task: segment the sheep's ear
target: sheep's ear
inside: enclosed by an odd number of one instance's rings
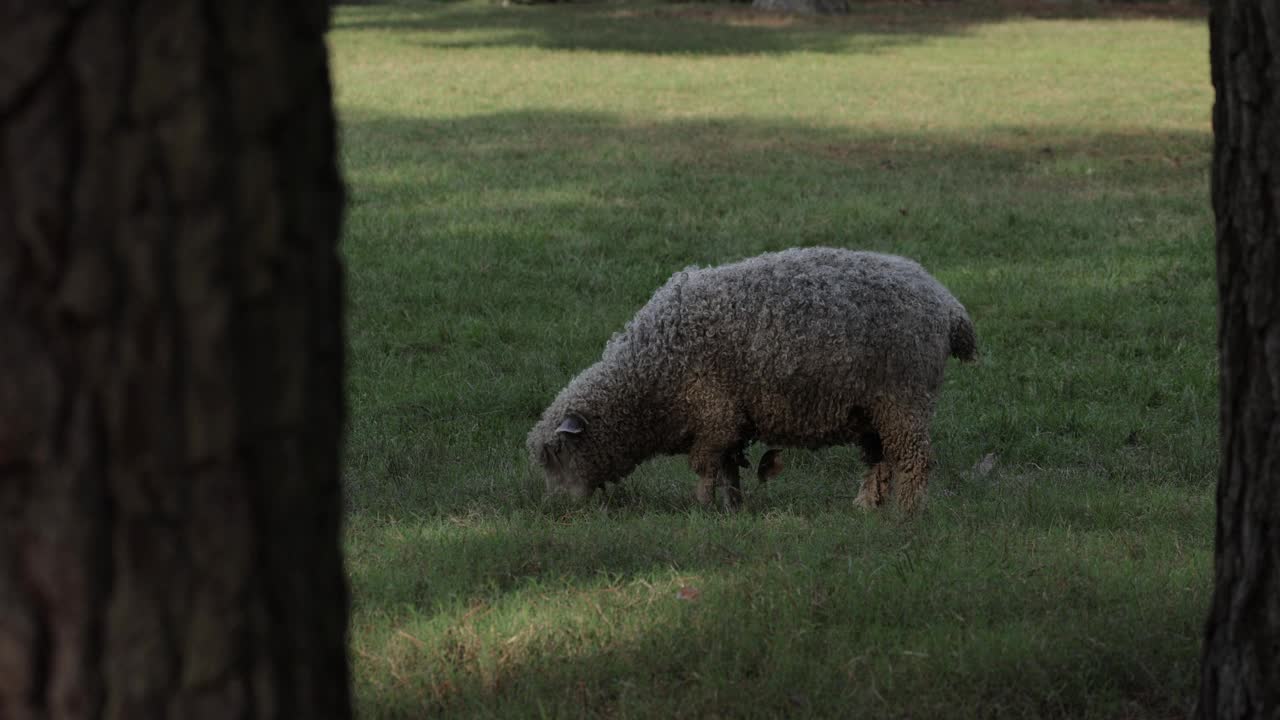
[[[566,415],[562,422],[555,432],[558,434],[565,433],[575,435],[582,433],[585,428],[585,422],[580,416],[571,413]]]

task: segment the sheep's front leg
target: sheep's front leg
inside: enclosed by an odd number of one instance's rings
[[[737,510],[741,504],[741,491],[738,465],[734,451],[703,446],[694,449],[690,454],[690,465],[699,478],[696,496],[700,505],[708,507],[714,502],[717,486],[725,486],[724,505],[726,509]]]
[[[727,454],[722,460],[721,467],[722,484],[724,488],[723,506],[726,510],[735,511],[740,509],[742,502],[742,493],[740,483],[739,463],[736,458]]]
[[[740,500],[737,467],[738,459],[745,459],[741,451],[746,448],[738,429],[743,426],[743,420],[736,409],[732,394],[708,377],[698,377],[686,387],[684,393],[688,417],[696,435],[689,452],[689,464],[700,479],[696,497],[701,505],[708,506],[714,501],[717,485],[726,485],[726,506],[735,507]]]

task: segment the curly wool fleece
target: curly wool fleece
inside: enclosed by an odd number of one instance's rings
[[[726,506],[736,508],[742,500],[738,472],[746,445],[756,440],[773,446],[816,448],[856,442],[869,466],[857,502],[867,508],[881,504],[893,484],[899,505],[910,512],[924,497],[930,458],[929,427],[948,355],[971,361],[976,351],[974,326],[963,306],[916,262],[898,256],[829,248],[796,248],[709,268],[690,267],[675,274],[607,345],[600,361],[583,371],[560,392],[526,439],[531,459],[546,471],[547,487],[585,497],[606,482],[620,480],[644,460],[656,455],[686,453],[700,480],[696,497],[706,505],[723,486]]]

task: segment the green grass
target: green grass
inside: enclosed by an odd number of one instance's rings
[[[1199,635],[1210,583],[1217,420],[1212,220],[1207,197],[1211,107],[1205,22],[1068,1],[1030,18],[1008,4],[861,4],[847,20],[786,20],[727,5],[611,3],[525,7],[466,1],[342,6],[330,37],[350,201],[344,246],[349,272],[351,424],[346,465],[353,663],[361,717],[962,717],[1171,718],[1185,713],[1195,686]],[[785,473],[767,486],[747,483],[747,511],[735,517],[694,508],[693,479],[681,458],[655,460],[598,500],[578,508],[544,500],[522,439],[544,406],[675,269],[815,243],[895,252],[919,259],[966,304],[979,327],[981,362],[951,367],[933,430],[938,457],[925,514],[912,520],[853,507],[859,466],[853,449],[788,453]],[[990,452],[999,458],[990,475],[971,469]]]

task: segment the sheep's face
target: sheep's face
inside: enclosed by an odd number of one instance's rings
[[[616,480],[607,456],[596,447],[596,441],[583,418],[575,413],[568,413],[560,421],[555,430],[548,435],[543,432],[541,442],[531,443],[530,450],[534,460],[543,468],[546,478],[547,493],[565,493],[578,500],[586,499],[599,487],[611,480]]]

